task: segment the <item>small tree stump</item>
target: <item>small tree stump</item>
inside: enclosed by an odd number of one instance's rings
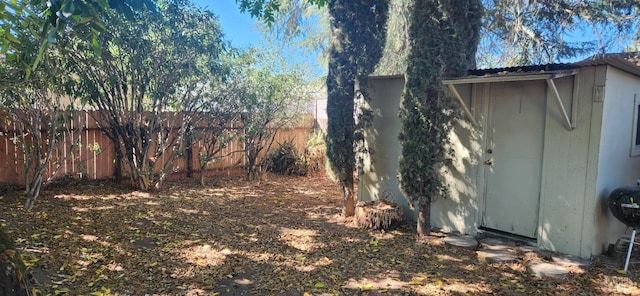
[[[377,201],[367,201],[369,202],[360,201],[356,204],[355,221],[358,227],[373,229],[388,229],[393,224],[402,220],[402,211],[401,207],[392,201],[384,200],[379,200]]]

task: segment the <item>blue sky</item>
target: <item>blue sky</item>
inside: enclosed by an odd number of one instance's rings
[[[258,26],[258,20],[251,17],[249,13],[241,13],[238,5],[235,0],[192,0],[195,4],[207,9],[217,15],[226,40],[230,41],[233,47],[240,48],[246,48],[252,46],[260,48],[264,45],[265,39]],[[292,45],[284,50],[283,54],[287,57],[288,61],[298,64],[303,63],[309,66],[307,68],[310,80],[325,75],[326,71],[318,61],[317,54],[309,53]]]
[[[193,0],[196,4],[211,11],[218,16],[223,31],[227,39],[236,47],[244,48],[250,46],[258,46],[263,37],[257,26],[257,20],[252,18],[248,13],[241,13],[238,4],[233,0]]]

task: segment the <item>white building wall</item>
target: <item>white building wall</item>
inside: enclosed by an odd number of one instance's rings
[[[601,139],[600,143],[597,175],[595,213],[596,217],[595,225],[596,233],[594,244],[596,253],[601,252],[610,243],[615,243],[621,234],[626,230],[626,226],[618,221],[609,211],[606,201],[609,194],[617,187],[635,185],[636,179],[640,179],[640,156],[630,156],[633,128],[634,124],[633,119],[636,106],[634,102],[634,94],[640,95],[640,78],[609,66],[606,73],[606,83],[603,107]]]
[[[547,113],[545,131],[541,196],[537,240],[541,248],[584,257],[591,257],[592,251],[593,226],[584,226],[585,218],[589,225],[593,225],[593,203],[594,189],[586,189],[595,182],[595,175],[596,165],[592,158],[597,155],[599,132],[599,124],[593,121],[599,112],[592,99],[593,87],[598,72],[604,72],[604,68],[589,67],[580,69],[578,75],[556,79],[555,83],[565,108],[577,128],[569,130],[563,118],[552,89],[547,86]],[[577,113],[571,112],[575,106]],[[584,246],[585,241],[588,246]]]
[[[371,97],[370,102],[359,102],[368,106],[373,112],[373,122],[370,128],[366,129],[364,133],[365,142],[371,153],[363,156],[363,168],[362,173],[359,177],[358,192],[358,200],[367,201],[390,197],[403,207],[403,215],[405,219],[415,220],[416,214],[408,205],[407,201],[401,193],[398,177],[399,160],[401,153],[401,147],[398,136],[401,129],[401,122],[399,116],[400,99],[404,90],[404,80],[403,76],[391,77],[370,78],[368,92]]]
[[[398,138],[401,128],[401,122],[398,115],[401,97],[404,90],[404,79],[400,77],[371,77],[368,90],[372,100],[367,104],[374,114],[373,125],[364,132],[365,142],[371,150],[371,155],[363,158],[363,174],[359,177],[358,200],[376,200],[390,194],[403,207],[404,219],[416,220],[417,212],[410,208],[401,191],[398,176],[398,168],[401,155],[401,146]],[[459,119],[451,135],[452,145],[455,155],[452,166],[446,169],[445,179],[450,189],[450,197],[437,199],[432,205],[431,218],[431,226],[435,228],[441,228],[445,231],[455,231],[467,234],[475,234],[477,230],[478,198],[478,180],[477,175],[479,155],[482,151],[482,136],[478,128],[471,125],[467,120]],[[472,107],[474,113],[481,114],[483,106],[480,98],[472,98],[471,86],[463,86],[459,90],[466,101],[467,105]]]
[[[606,204],[606,197],[616,187],[635,184],[635,180],[640,178],[640,157],[630,157],[630,151],[634,103],[634,94],[640,94],[640,78],[617,69],[605,66],[580,68],[576,80],[571,76],[554,80],[564,104],[577,127],[569,132],[564,122],[551,90],[547,88],[547,111],[545,127],[544,153],[537,241],[542,248],[585,257],[600,254],[609,243],[613,243],[626,228],[610,214]],[[482,84],[457,87],[480,126],[474,126],[467,120],[459,120],[451,136],[453,148],[456,154],[452,167],[448,168],[445,178],[451,190],[450,197],[437,200],[432,205],[431,225],[447,231],[456,231],[468,234],[475,234],[479,225],[479,217],[482,210],[484,186],[484,165],[480,164],[484,149],[484,129],[488,128],[483,116],[486,112],[488,96],[483,90]],[[373,98],[371,105],[375,115],[373,127],[365,132],[365,139],[373,151],[372,157],[364,160],[364,173],[360,178],[358,196],[360,200],[377,199],[388,192],[404,207],[406,219],[415,219],[416,213],[410,210],[400,190],[397,177],[401,146],[398,140],[401,124],[398,113],[405,80],[401,77],[371,79],[370,93]],[[594,98],[594,86],[606,85],[603,103]],[[577,113],[575,117],[571,115],[572,104],[576,104]]]
[[[454,127],[449,136],[453,153],[451,166],[443,169],[445,182],[449,189],[449,197],[435,200],[432,205],[431,218],[431,227],[440,228],[446,232],[458,232],[464,234],[476,235],[479,225],[479,217],[481,205],[480,195],[484,187],[484,178],[481,178],[483,172],[484,164],[480,165],[481,158],[484,150],[484,137],[483,128],[486,124],[487,98],[483,96],[483,88],[477,85],[466,84],[455,86],[478,125],[474,126],[468,118],[461,114],[461,118],[456,119]],[[457,107],[458,102],[454,102]]]

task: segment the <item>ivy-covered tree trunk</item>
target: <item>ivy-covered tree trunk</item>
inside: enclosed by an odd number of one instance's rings
[[[354,180],[353,175],[355,168],[354,139],[355,126],[354,113],[354,91],[355,73],[343,65],[349,60],[348,54],[340,51],[332,46],[329,58],[329,69],[327,79],[328,98],[327,107],[328,120],[327,139],[327,155],[334,171],[337,176],[343,191],[344,212],[345,216],[353,216],[355,212]]]
[[[441,83],[443,77],[462,75],[473,63],[479,39],[482,11],[481,0],[415,0],[410,22],[409,35],[412,42],[408,57],[405,92],[403,96],[400,114],[402,122],[402,130],[400,136],[402,144],[402,156],[399,167],[401,188],[411,204],[419,208],[418,225],[418,235],[423,236],[429,235],[431,203],[437,197],[446,196],[447,188],[442,179],[442,169],[446,166],[449,153],[447,148],[448,136],[451,126],[451,121],[455,113],[449,108],[449,101],[444,92]]]
[[[356,125],[354,117],[355,81],[365,85],[367,76],[372,73],[381,56],[385,41],[386,25],[388,10],[388,0],[365,0],[361,1],[343,0],[331,0],[328,5],[330,14],[331,32],[329,55],[329,69],[326,82],[328,94],[327,110],[328,118],[327,141],[327,156],[332,169],[337,176],[343,191],[344,205],[344,213],[347,217],[355,215],[354,175],[356,160],[354,144],[356,136]]]

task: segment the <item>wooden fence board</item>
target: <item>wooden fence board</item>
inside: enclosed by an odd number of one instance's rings
[[[103,134],[96,122],[97,114],[91,114],[98,111],[80,111],[73,115],[72,133],[65,134],[63,140],[59,142],[54,156],[46,174],[45,179],[52,173],[57,177],[68,175],[77,178],[101,179],[114,177],[115,173],[114,161],[115,157],[115,150],[111,141],[107,136]],[[12,141],[13,137],[17,136],[16,125],[9,121],[9,116],[2,116],[0,134],[0,184],[24,185],[24,154],[19,146]],[[295,127],[280,130],[276,133],[272,148],[275,149],[280,142],[291,141],[298,151],[303,152],[313,128],[313,118],[306,115],[304,119]],[[225,147],[220,154],[226,157],[209,164],[208,171],[213,171],[231,168],[237,165],[244,165],[245,161],[242,151],[242,144],[239,139],[235,139]],[[187,159],[183,157],[178,159],[174,164],[173,169],[176,174],[172,179],[178,176],[184,177],[188,168]],[[192,162],[193,176],[197,178],[200,168],[198,157],[199,143],[195,143],[192,152]],[[128,172],[124,163],[122,167],[123,178],[127,178]],[[164,160],[160,158],[157,167],[161,166]],[[56,162],[60,162],[60,168],[56,169]],[[172,129],[177,132],[178,127]],[[264,157],[264,151],[260,157]],[[47,139],[42,140],[46,143]]]

